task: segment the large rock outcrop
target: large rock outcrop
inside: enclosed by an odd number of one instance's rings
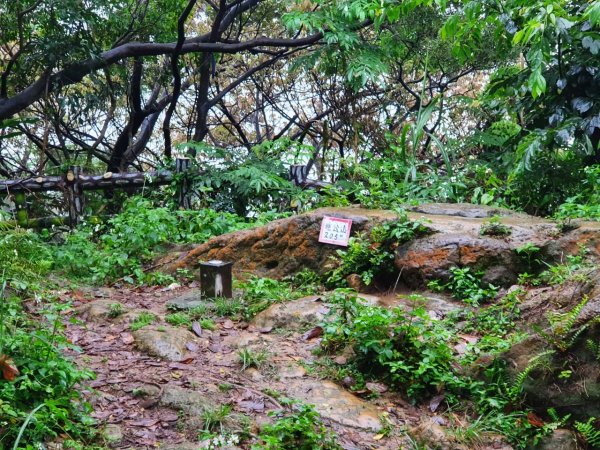
[[[321,223],[324,216],[352,219],[352,235],[369,230],[374,225],[395,219],[397,215],[391,211],[371,210],[356,208],[322,208],[311,212],[272,222],[267,225],[218,236],[192,249],[170,265],[169,269],[186,268],[195,269],[199,262],[216,259],[234,262],[234,270],[239,273],[250,272],[257,275],[278,278],[295,273],[303,269],[307,268],[319,273],[323,273],[330,257],[341,247],[318,242]]]
[[[411,287],[422,287],[431,279],[447,279],[453,266],[468,267],[483,271],[485,281],[508,287],[516,281],[518,274],[528,269],[524,258],[517,253],[517,249],[526,244],[533,244],[541,250],[535,255],[548,262],[559,261],[569,254],[576,254],[582,245],[588,248],[592,257],[600,257],[600,223],[581,222],[573,231],[561,233],[554,222],[498,208],[464,204],[427,204],[410,208],[409,217],[413,220],[421,220],[430,232],[398,247],[396,251],[395,267],[403,282]],[[375,225],[394,220],[397,216],[392,211],[362,209],[357,207],[342,208],[322,208],[311,212],[272,222],[267,225],[218,236],[179,255],[167,268],[173,271],[178,268],[196,269],[199,262],[214,259],[233,261],[235,271],[239,274],[246,272],[273,278],[281,278],[307,268],[322,274],[328,269],[330,257],[343,247],[319,243],[318,239],[321,222],[325,215],[353,219],[352,236],[368,231]],[[499,222],[510,230],[509,235],[481,235],[482,226],[489,224],[492,217],[497,217]]]
[[[470,267],[485,272],[484,281],[506,286],[513,284],[517,279],[518,274],[524,270],[524,262],[515,250],[529,242],[543,250],[555,237],[557,232],[556,227],[552,222],[502,209],[462,204],[443,205],[429,204],[414,208],[411,218],[425,220],[432,231],[430,235],[413,240],[398,247],[395,262],[397,269],[401,271],[403,280],[410,286],[415,287],[420,286],[433,279],[447,279],[452,267]],[[500,224],[510,230],[510,235],[481,235],[482,227],[490,222],[490,217],[498,217]]]

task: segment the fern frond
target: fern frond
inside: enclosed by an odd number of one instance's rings
[[[589,296],[584,296],[582,300],[570,311],[566,313],[565,322],[565,328],[568,333],[572,330],[580,314],[583,309],[587,304],[589,300]]]
[[[577,430],[583,437],[586,443],[590,445],[593,449],[600,449],[600,428],[596,427],[593,423],[597,420],[593,417],[590,417],[587,422],[582,422],[576,421],[574,425]]]
[[[586,330],[590,323],[584,325],[576,329],[574,329],[581,312],[590,299],[585,295],[576,306],[566,313],[558,313],[548,314],[548,320],[550,323],[550,332],[548,333],[539,327],[534,326],[535,331],[550,344],[556,347],[559,351],[563,352],[569,349],[576,341],[582,333]]]
[[[596,342],[595,343],[592,339],[588,339],[585,344],[587,349],[591,351],[597,361],[600,362],[600,341]]]
[[[515,401],[521,393],[523,388],[523,384],[532,371],[538,368],[545,362],[544,358],[555,353],[555,350],[547,350],[535,356],[529,360],[528,364],[525,369],[518,374],[508,392],[509,398],[513,401]]]

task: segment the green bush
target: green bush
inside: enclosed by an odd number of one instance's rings
[[[345,279],[348,275],[356,273],[360,275],[364,283],[368,285],[372,283],[376,276],[387,273],[391,273],[393,269],[394,251],[399,244],[409,241],[416,236],[421,235],[427,232],[426,226],[420,220],[412,221],[403,209],[397,209],[398,218],[373,228],[369,235],[363,233],[349,239],[348,249],[336,251],[335,266],[327,275],[327,284],[332,287],[338,287],[346,283]]]
[[[0,278],[3,274],[3,279],[7,280],[9,288],[19,291],[24,291],[31,288],[36,289],[42,284],[44,275],[53,267],[53,261],[52,254],[49,248],[36,233],[21,229],[16,229],[7,232],[3,232],[0,238],[0,259],[2,263],[0,270]]]
[[[272,424],[265,425],[258,436],[259,444],[252,445],[252,450],[341,450],[342,447],[335,442],[335,436],[329,432],[327,430],[312,406],[303,404],[296,404],[292,412],[269,413],[273,416],[277,416],[277,420]]]
[[[488,283],[486,288],[481,280],[483,273],[479,272],[474,273],[471,269],[467,267],[463,268],[455,267],[450,268],[450,277],[448,283],[440,283],[437,279],[428,283],[429,288],[436,291],[445,289],[450,291],[455,299],[460,300],[471,306],[479,306],[480,302],[492,300],[496,295],[499,288],[493,285]]]
[[[143,266],[154,257],[157,250],[163,245],[179,243],[201,243],[214,236],[250,226],[244,220],[232,214],[218,212],[208,209],[197,211],[184,211],[174,210],[164,207],[155,207],[150,200],[140,197],[133,197],[127,201],[121,213],[109,219],[105,225],[85,225],[68,235],[64,243],[53,247],[53,254],[57,268],[65,271],[67,275],[98,283],[123,277],[128,282],[160,281],[160,277],[144,273]]]
[[[19,299],[15,297],[3,299],[0,294],[0,356],[5,355],[10,358],[19,372],[14,381],[0,379],[0,447],[11,445],[15,442],[19,429],[34,408],[40,407],[24,430],[21,442],[31,444],[40,444],[57,435],[66,433],[73,439],[86,439],[91,433],[91,420],[88,415],[92,408],[84,401],[77,384],[93,378],[93,374],[89,370],[79,369],[68,359],[62,353],[67,350],[77,350],[67,340],[63,334],[58,306],[49,306],[40,319],[32,320],[26,316],[21,308]]]
[[[415,296],[411,298],[414,307],[408,311],[397,308],[390,310],[384,308],[364,305],[348,290],[333,297],[332,321],[324,324],[323,344],[326,348],[352,346],[356,354],[358,367],[372,375],[383,376],[403,390],[414,400],[420,399],[438,392],[443,387],[450,389],[459,383],[452,367],[453,353],[449,343],[451,333],[440,322],[432,320],[423,306],[421,297]]]

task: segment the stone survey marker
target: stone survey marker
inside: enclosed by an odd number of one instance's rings
[[[352,223],[352,219],[346,219],[334,217],[324,216],[321,225],[319,238],[319,242],[343,246],[347,246],[348,244]]]

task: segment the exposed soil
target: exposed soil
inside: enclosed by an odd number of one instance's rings
[[[162,320],[168,312],[165,304],[170,299],[191,291],[192,287],[154,288],[103,288],[71,292],[74,308],[70,314],[81,319],[78,323],[67,323],[67,334],[73,343],[81,348],[81,353],[74,356],[79,364],[95,371],[97,376],[86,393],[94,408],[93,416],[113,441],[113,448],[201,448],[199,434],[204,426],[202,418],[203,411],[225,404],[231,405],[232,413],[224,425],[231,431],[241,430],[247,422],[251,433],[256,433],[261,423],[272,420],[266,413],[281,408],[279,398],[283,396],[314,404],[328,426],[337,433],[340,444],[346,449],[397,449],[407,443],[406,429],[419,424],[422,417],[435,415],[414,407],[381,384],[360,394],[373,398],[368,400],[330,381],[322,380],[309,369],[316,358],[311,351],[318,345],[319,339],[302,337],[311,326],[266,329],[224,318],[216,320],[217,327],[214,331],[202,330],[199,336],[189,331],[189,341],[172,343],[184,348],[184,354],[177,361],[152,356],[139,333],[131,332],[130,321],[141,311],[150,311],[161,317],[159,321],[143,329],[148,329],[152,340],[152,333],[169,335],[173,329]],[[241,370],[238,351],[243,348],[268,352],[267,363],[260,369]],[[125,313],[116,318],[107,317],[107,308],[114,302],[122,303]],[[250,448],[245,444],[240,444],[241,448]]]

